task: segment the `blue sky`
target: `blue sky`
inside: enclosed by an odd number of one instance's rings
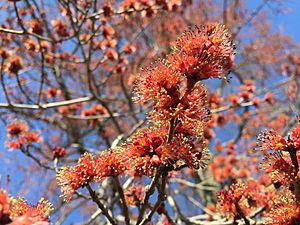
[[[285,7],[288,7],[287,12],[283,14],[279,14],[279,15],[275,13],[271,14],[270,19],[271,19],[273,23],[273,27],[275,30],[285,32],[293,37],[296,41],[300,42],[300,1],[298,0],[285,0],[284,3]],[[261,4],[262,0],[249,0],[247,4],[251,8],[255,8],[260,4]]]

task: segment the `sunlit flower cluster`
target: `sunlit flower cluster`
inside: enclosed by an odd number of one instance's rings
[[[49,225],[49,219],[50,213],[53,209],[52,204],[46,200],[42,198],[40,200],[36,205],[32,206],[27,203],[24,199],[20,198],[16,198],[9,197],[6,191],[0,189],[0,224],[20,225],[31,224]]]
[[[99,155],[94,155],[86,153],[80,158],[75,166],[69,167],[64,167],[58,172],[57,177],[58,183],[61,187],[65,201],[69,201],[76,190],[84,186],[89,182],[100,182],[105,178],[111,176],[115,176],[123,173],[125,169],[123,161],[124,159],[121,154],[125,151],[121,148],[114,148],[116,149],[106,151]]]
[[[184,167],[188,167],[192,169],[199,169],[204,167],[209,159],[209,153],[205,139],[204,131],[207,122],[210,118],[210,112],[208,104],[208,93],[205,85],[201,84],[201,80],[213,77],[223,78],[223,74],[227,74],[232,66],[234,48],[227,31],[223,25],[216,24],[196,28],[181,35],[172,47],[172,52],[164,59],[159,59],[143,70],[136,80],[134,88],[134,101],[143,104],[152,101],[152,110],[149,114],[150,126],[140,129],[128,140],[118,148],[106,151],[98,156],[87,154],[81,157],[76,166],[63,168],[58,174],[58,181],[66,200],[70,200],[74,192],[79,188],[84,186],[89,182],[99,182],[108,177],[125,173],[134,176],[141,176],[145,175],[151,177],[155,175],[159,167],[164,167],[167,171],[178,170]],[[90,116],[89,111],[85,110],[83,116]],[[112,30],[107,29],[106,34],[113,34]],[[136,7],[133,1],[129,8]]]

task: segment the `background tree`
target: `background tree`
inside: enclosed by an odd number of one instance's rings
[[[47,224],[49,213],[53,207],[50,219],[54,224],[147,224],[211,224],[296,224],[300,221],[298,162],[297,157],[300,135],[296,117],[299,113],[299,45],[292,38],[281,32],[274,32],[268,13],[283,13],[285,9],[284,1],[259,1],[255,9],[249,9],[246,1],[236,0],[212,1],[149,0],[99,1],[75,1],[11,0],[0,2],[1,17],[0,35],[1,121],[6,132],[5,149],[1,154],[7,171],[1,176],[11,175],[6,179],[7,187],[0,192],[0,224],[28,224],[36,222]],[[9,197],[8,192],[26,197],[33,205],[27,204],[23,199]]]

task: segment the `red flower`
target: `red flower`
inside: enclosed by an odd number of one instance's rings
[[[170,144],[171,148],[171,152],[172,152],[176,153],[176,157],[173,157],[176,159],[177,163],[174,167],[179,166],[179,168],[182,164],[186,164],[189,168],[196,169],[204,168],[207,164],[210,158],[210,154],[203,136],[196,138],[185,133],[175,133],[175,135],[171,143]]]
[[[8,224],[10,222],[9,213],[10,215],[9,209],[10,205],[9,204],[9,198],[6,192],[6,191],[0,189],[0,224]]]
[[[271,209],[266,215],[266,225],[290,225],[299,224],[300,222],[300,208],[295,198],[290,191],[285,191],[287,192],[282,195],[280,195],[278,199],[275,202],[275,204]]]
[[[7,130],[8,134],[10,137],[17,136],[18,136],[23,133],[27,131],[28,131],[28,126],[25,122],[21,121],[15,121],[13,122],[7,126]]]
[[[275,182],[279,182],[282,184],[286,184],[290,185],[294,183],[297,179],[297,172],[294,166],[286,160],[282,154],[278,152],[276,152],[265,155],[265,158],[262,164],[261,163],[262,168],[265,172],[269,174],[270,178]]]
[[[223,78],[229,72],[232,67],[234,48],[227,30],[224,25],[217,24],[215,25],[211,25],[199,27],[196,27],[182,34],[176,41],[173,47],[173,54],[169,58],[172,65],[187,76],[187,77],[196,76],[198,81],[212,77]]]
[[[67,37],[69,36],[68,27],[66,23],[66,22],[61,19],[56,19],[58,20],[52,20],[51,23],[53,27],[54,32],[58,34],[59,36],[63,37]]]
[[[127,204],[135,206],[141,205],[139,204],[144,200],[144,196],[143,194],[144,190],[144,186],[142,185],[133,185],[128,188],[128,189],[125,193],[125,197]]]
[[[53,210],[52,205],[51,203],[50,203],[46,200],[42,198],[37,205],[32,207],[26,203],[26,201],[20,198],[16,199],[12,199],[11,203],[10,204],[10,216],[13,222],[12,221],[11,225],[17,225],[38,224],[45,225],[50,224],[47,222],[51,211]]]
[[[61,158],[65,156],[66,154],[66,149],[62,147],[56,146],[53,148],[53,158]]]
[[[298,123],[296,127],[292,130],[291,137],[291,139],[293,142],[294,147],[296,150],[300,150],[300,123]]]
[[[157,125],[165,125],[172,119],[178,123],[180,127],[184,127],[185,131],[196,136],[203,134],[203,123],[210,118],[210,113],[207,102],[208,99],[207,94],[207,90],[204,85],[200,83],[196,83],[193,88],[189,88],[184,91],[181,98],[179,95],[179,90],[173,90],[168,93],[166,91],[162,92],[162,91],[155,97],[154,102],[153,109],[150,113],[150,119]],[[173,96],[169,95],[173,92]],[[187,131],[188,128],[191,131]]]
[[[137,81],[136,81],[134,90],[135,94],[134,101],[144,103],[160,95],[161,93],[166,94],[170,97],[164,104],[172,104],[172,100],[170,98],[178,95],[178,84],[182,77],[180,73],[174,70],[171,66],[169,62],[162,60],[158,60],[153,64],[149,67],[143,70]]]
[[[34,142],[37,143],[41,141],[40,133],[37,131],[28,131],[24,133],[23,136],[25,139],[27,144],[30,144]]]
[[[261,132],[258,136],[258,144],[257,149],[262,151],[263,155],[264,154],[269,150],[273,150],[275,151],[277,150],[281,150],[283,151],[287,149],[287,142],[282,136],[271,130],[272,131],[265,131]]]
[[[17,56],[13,57],[9,60],[9,61],[7,65],[7,68],[8,72],[16,74],[16,73],[23,68],[23,62],[21,58]]]
[[[124,163],[123,152],[123,148],[116,148],[104,152],[98,156],[86,153],[79,159],[77,165],[70,167],[65,167],[60,170],[57,175],[58,184],[61,186],[61,190],[66,201],[69,201],[75,191],[89,182],[100,182],[105,178],[109,176],[115,176],[120,174],[124,172],[125,168]]]
[[[144,128],[146,129],[139,130],[124,146],[125,150],[125,158],[128,159],[128,172],[134,175],[140,176],[144,175],[153,176],[157,168],[163,163],[168,163],[168,161],[172,156],[167,145],[167,130],[162,128],[163,129],[155,128]]]

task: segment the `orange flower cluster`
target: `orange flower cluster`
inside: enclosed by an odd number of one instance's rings
[[[153,125],[144,129],[138,130],[131,139],[118,148],[107,151],[99,156],[85,154],[74,167],[67,167],[61,170],[58,175],[58,182],[61,186],[66,200],[70,199],[75,191],[89,182],[99,182],[105,177],[118,175],[124,172],[134,176],[154,176],[158,168],[163,165],[170,171],[186,167],[193,169],[198,169],[203,167],[209,159],[209,153],[205,139],[204,132],[205,124],[210,117],[207,89],[200,81],[212,77],[223,78],[229,71],[232,66],[234,49],[227,31],[223,25],[216,24],[194,29],[185,33],[178,39],[172,48],[173,52],[164,59],[160,59],[144,70],[136,82],[134,90],[135,95],[134,100],[141,103],[152,101],[153,109],[148,116]]]
[[[266,225],[289,225],[300,224],[300,207],[294,196],[289,190],[285,190],[285,191],[286,192],[281,195],[274,201],[274,205],[268,213],[266,213]]]
[[[286,139],[279,134],[274,131],[265,131],[261,133],[258,137],[258,145],[257,149],[261,151],[261,152],[264,157],[262,164],[262,168],[265,172],[269,174],[273,181],[276,183],[287,185],[291,185],[296,182],[299,178],[297,175],[299,162],[297,152],[300,148],[300,123],[298,123],[296,127],[292,130],[290,135]],[[293,154],[294,159],[289,158]]]
[[[20,198],[15,199],[7,195],[6,191],[0,189],[0,224],[21,225],[35,224],[44,225],[49,225],[49,217],[50,213],[53,209],[51,203],[46,200],[42,198],[36,206],[30,206],[24,199]]]
[[[125,169],[122,155],[124,152],[124,148],[114,148],[116,149],[106,151],[99,155],[98,156],[86,153],[79,159],[77,165],[70,167],[64,167],[58,172],[57,177],[58,183],[61,187],[61,191],[63,192],[63,196],[66,201],[69,201],[76,190],[85,185],[89,182],[100,182],[105,178],[111,176],[115,176],[123,173]]]
[[[144,190],[144,186],[142,185],[133,185],[128,188],[129,189],[125,192],[125,196],[126,202],[130,205],[135,206],[139,206],[142,201],[144,200],[144,196],[143,194]]]
[[[264,185],[254,180],[249,180],[246,184],[240,183],[236,183],[231,185],[229,190],[224,190],[220,191],[217,195],[218,203],[218,209],[221,213],[226,215],[228,218],[232,218],[241,219],[241,212],[246,216],[250,215],[258,209],[264,206],[268,210],[273,207],[273,201],[277,196],[274,190],[271,190]]]
[[[37,131],[30,131],[28,126],[27,123],[23,122],[24,121],[15,120],[15,121],[8,125],[7,128],[8,137],[7,146],[12,149],[18,149],[26,145],[30,145],[33,143],[37,143],[41,141],[40,133]]]
[[[260,186],[253,187],[249,187],[249,181],[247,185],[241,184],[235,184],[231,185],[230,190],[224,190],[218,193],[219,206],[220,212],[228,215],[229,217],[237,219],[248,217],[259,207],[264,208],[264,224],[269,225],[291,225],[300,223],[300,213],[299,196],[300,184],[299,169],[300,155],[296,153],[299,151],[300,129],[300,124],[299,121],[297,125],[286,139],[274,131],[263,131],[258,137],[258,144],[257,149],[260,150],[264,158],[261,167],[269,176],[273,180],[274,186],[269,185],[266,187],[267,184],[260,184],[263,188],[256,189]]]

